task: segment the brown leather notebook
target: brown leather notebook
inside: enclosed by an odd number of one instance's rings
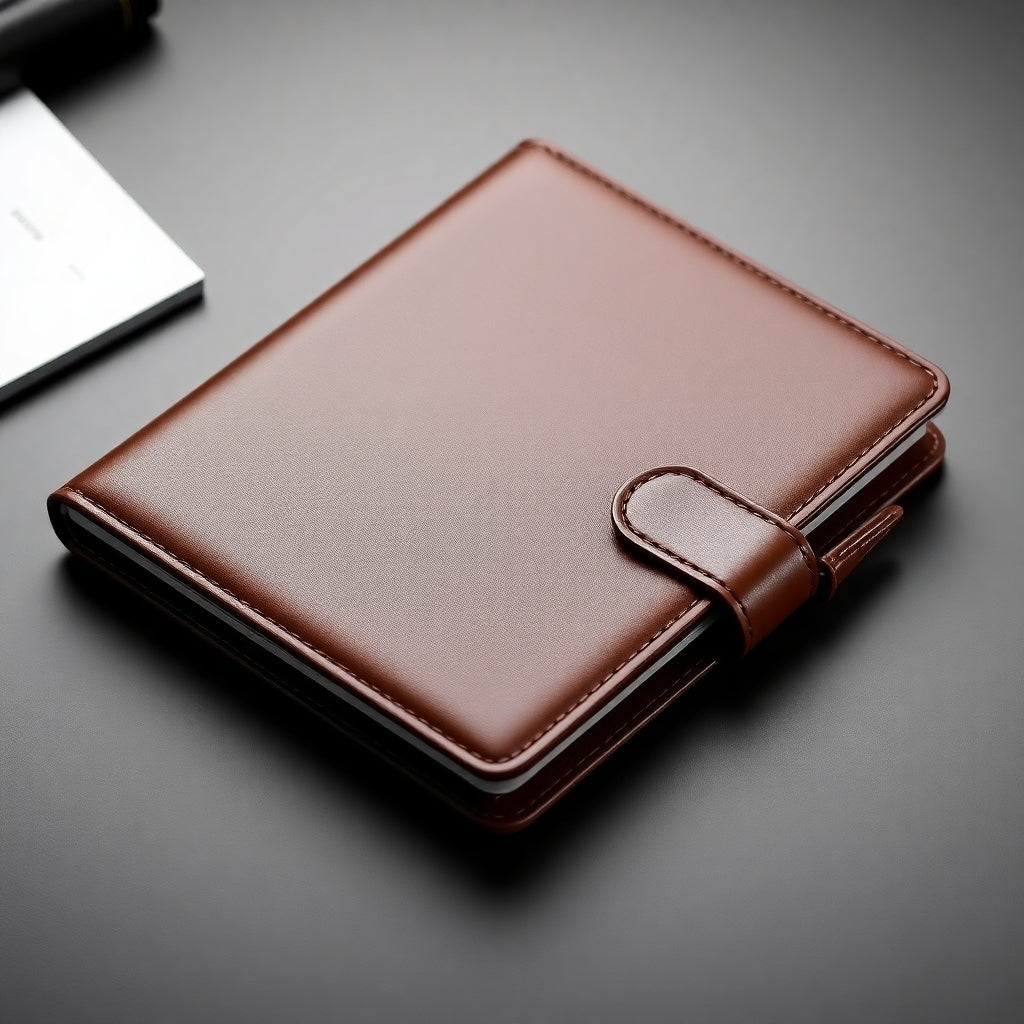
[[[805,601],[829,594],[901,516],[895,501],[941,463],[944,441],[930,421],[947,399],[948,383],[938,368],[661,210],[552,145],[526,142],[212,379],[50,497],[51,521],[66,546],[107,569],[483,823],[506,831],[527,824],[725,655],[748,649]]]

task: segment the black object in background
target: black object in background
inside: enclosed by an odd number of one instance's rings
[[[109,57],[122,48],[128,48],[147,32],[149,19],[158,12],[159,0],[0,0],[0,92],[36,78],[50,79],[64,77],[68,68],[76,68]]]

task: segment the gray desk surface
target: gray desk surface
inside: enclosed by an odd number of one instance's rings
[[[0,1017],[6,1021],[337,1020],[355,1021],[1010,1020],[1024,1012],[1024,739],[1021,503],[1024,474],[1024,116],[1021,21],[1010,4],[772,3],[304,4],[168,2],[153,45],[132,59],[49,97],[68,126],[208,272],[208,301],[1,413]],[[549,137],[940,363],[952,378],[947,474],[841,596],[678,705],[530,833],[497,843],[445,819],[289,704],[65,560],[43,514],[44,495],[256,340],[526,134]]]

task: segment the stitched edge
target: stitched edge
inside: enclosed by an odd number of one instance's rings
[[[666,546],[638,527],[629,515],[629,502],[639,488],[652,481],[667,476],[685,477],[698,485],[718,495],[743,511],[760,519],[779,531],[794,544],[802,559],[810,577],[809,598],[817,587],[818,571],[809,558],[805,540],[800,539],[794,528],[774,520],[756,507],[730,494],[712,480],[702,477],[693,471],[681,467],[644,474],[633,483],[624,494],[621,503],[621,514],[625,523],[634,534],[666,555],[669,559],[694,572],[700,577],[709,579],[719,584],[729,593],[737,604],[743,619],[748,640],[753,641],[753,630],[749,612],[743,600],[730,584],[704,567],[696,564],[678,552]]]
[[[930,390],[916,405],[880,434],[800,505],[783,518],[791,519],[805,508],[877,444],[925,405],[939,389],[939,378],[931,368],[884,339],[831,310],[804,293],[750,262],[683,221],[679,220],[622,186],[550,145],[539,140],[532,140],[525,144],[538,149],[623,198],[783,292],[856,334],[883,348],[926,373],[933,383]]]
[[[897,479],[875,498],[875,502],[879,507],[898,493],[906,481],[918,473],[934,456],[936,450],[940,444],[940,439],[937,433],[930,433],[929,438],[931,443],[918,459]],[[831,531],[829,542],[842,535],[863,513],[856,513],[848,516]]]
[[[879,534],[885,534],[894,528],[899,517],[887,516],[861,537],[855,538],[831,555],[833,561],[836,567],[865,546],[875,540]]]
[[[622,508],[622,518],[633,534],[663,553],[672,561],[685,569],[689,569],[702,579],[710,579],[726,590],[736,603],[741,614],[748,641],[753,642],[753,630],[749,613],[743,600],[727,582],[708,570],[697,565],[682,555],[667,547],[637,527],[629,517],[628,510],[629,501],[641,485],[660,476],[672,475],[689,476],[688,474],[666,472],[645,477],[640,481],[634,483],[623,497]]]
[[[158,549],[173,562],[201,579],[216,591],[243,606],[259,619],[268,622],[288,635],[307,651],[314,653],[339,669],[352,679],[371,690],[383,699],[418,721],[431,731],[470,754],[488,763],[498,764],[510,761],[536,742],[597,691],[634,658],[657,640],[660,636],[701,602],[701,598],[697,598],[675,616],[640,647],[624,659],[585,694],[578,699],[543,729],[514,751],[499,758],[493,758],[466,745],[364,678],[347,666],[225,586],[217,582],[140,529],[136,528],[111,510],[76,487],[67,488],[86,503],[117,522],[133,535]]]
[[[414,772],[401,764],[401,754],[394,745],[362,739],[348,730],[337,714],[336,709],[310,691],[297,688],[224,637],[216,634],[181,609],[169,606],[162,596],[146,585],[136,576],[122,571],[120,567],[90,547],[83,547],[84,557],[123,585],[142,594],[164,613],[174,617],[183,628],[193,631],[202,640],[236,660],[244,667],[286,696],[318,716],[331,727],[340,730],[350,742],[393,758],[392,765],[398,772],[403,772],[444,799],[462,808],[467,807],[455,792],[434,779],[423,779]]]
[[[485,809],[474,811],[451,790],[433,780],[423,780],[421,784],[437,790],[443,797],[455,802],[457,806],[490,820],[505,820],[519,816],[537,807],[559,786],[588,761],[596,762],[657,703],[664,700],[675,688],[681,693],[715,666],[718,661],[711,659],[697,663],[687,672],[664,687],[594,749],[587,752],[524,804],[507,812],[495,813]],[[136,577],[125,575],[117,565],[94,550],[87,547],[88,557],[119,581],[127,579],[128,585],[140,592],[162,611],[168,612],[207,642],[226,651],[252,672],[269,681],[288,696],[302,704],[308,704],[326,721],[337,728],[333,711],[326,703],[307,692],[294,689],[234,644],[209,630],[195,619],[179,610],[169,608],[161,596]],[[353,742],[360,743],[356,738],[349,737]]]
[[[179,609],[169,606],[162,596],[135,576],[124,572],[119,566],[92,548],[84,547],[85,557],[110,575],[117,581],[146,596],[150,602],[166,614],[170,615],[186,628],[191,630],[215,648],[223,650],[261,678],[269,681],[281,691],[296,700],[309,705],[326,719],[333,720],[331,710],[326,703],[310,693],[294,689],[229,640],[214,633],[192,616]]]
[[[582,765],[589,761],[597,762],[618,740],[649,712],[651,708],[670,695],[674,689],[678,688],[680,694],[718,664],[715,659],[697,663],[691,670],[662,689],[632,716],[596,747],[578,760],[561,775],[523,805],[513,810],[499,813],[482,812],[481,816],[495,820],[514,818],[534,809],[539,805],[561,784],[576,773]]]
[[[791,519],[807,506],[888,434],[895,430],[928,402],[938,390],[939,380],[933,371],[910,355],[827,308],[688,225],[567,155],[543,142],[531,141],[527,145],[541,150],[577,172],[594,181],[804,304],[924,371],[932,379],[932,387],[922,400],[867,446],[806,500],[784,518]],[[387,701],[410,715],[432,732],[486,763],[497,764],[510,761],[541,739],[594,694],[617,673],[652,644],[699,603],[698,598],[670,620],[634,652],[521,747],[500,758],[492,758],[464,744],[404,705],[295,633],[203,574],[143,532],[137,529],[76,488],[68,489],[118,522],[130,532],[154,545],[176,562],[202,578],[211,586],[241,603],[259,618],[269,621],[295,639],[302,647],[315,652]]]
[[[657,476],[666,475],[670,472],[690,478],[696,483],[712,491],[742,510],[760,519],[784,533],[796,545],[811,578],[811,590],[815,588],[818,576],[816,565],[812,562],[813,554],[809,554],[809,547],[805,539],[789,524],[775,520],[741,496],[730,494],[714,480],[682,467],[681,470],[673,470],[656,474],[647,479],[653,479]]]

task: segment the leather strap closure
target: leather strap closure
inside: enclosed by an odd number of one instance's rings
[[[903,508],[898,505],[887,505],[873,514],[850,534],[846,536],[819,559],[822,582],[821,591],[827,599],[831,599],[839,586],[875,546],[890,533],[903,516]]]
[[[695,583],[714,592],[733,616],[741,629],[744,653],[754,646],[816,592],[819,579],[818,561],[805,537],[792,525],[747,498],[689,467],[665,467],[647,471],[624,485],[614,497],[612,518],[622,538]]]

